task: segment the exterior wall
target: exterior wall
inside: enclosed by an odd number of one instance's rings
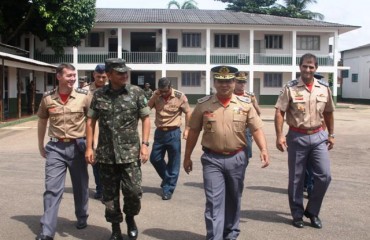
[[[364,48],[358,49],[345,51],[343,57],[343,62],[345,65],[350,67],[348,78],[343,78],[342,95],[342,99],[356,99],[360,100],[361,99],[366,100],[364,99],[370,100],[370,47],[366,47],[368,48]],[[358,82],[352,82],[352,74],[358,74]]]

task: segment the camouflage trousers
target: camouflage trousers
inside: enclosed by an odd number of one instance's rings
[[[105,216],[107,222],[118,223],[123,221],[123,217],[120,206],[120,188],[122,191],[124,204],[123,205],[123,211],[126,215],[133,216],[139,214],[141,207],[141,201],[142,193],[141,184],[142,180],[141,165],[140,161],[124,164],[100,164],[100,176],[103,189],[103,199],[106,207]]]

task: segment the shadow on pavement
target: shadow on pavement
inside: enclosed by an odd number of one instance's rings
[[[278,188],[267,186],[249,186],[245,188],[253,190],[258,190],[270,192],[283,194],[287,194],[288,193],[287,188]]]
[[[88,225],[86,229],[79,230],[75,228],[76,220],[71,220],[64,218],[58,217],[57,233],[62,237],[72,236],[75,238],[83,240],[100,239],[104,239],[108,238],[111,234],[110,229],[109,229],[95,225]],[[30,230],[34,233],[35,236],[39,234],[40,230],[40,220],[41,216],[29,215],[19,215],[17,216],[12,216],[11,218],[23,223],[28,226]]]
[[[206,237],[205,236],[187,231],[172,230],[168,230],[157,228],[151,228],[153,229],[148,229],[143,231],[143,234],[150,236],[157,239],[166,240],[173,240],[177,239],[186,240],[202,240]]]
[[[291,216],[289,213],[285,212],[272,211],[260,210],[242,210],[241,213],[241,223],[245,218],[248,219],[265,222],[282,223],[288,224],[291,225]]]
[[[203,182],[187,182],[183,184],[186,186],[195,187],[203,189],[204,187]]]

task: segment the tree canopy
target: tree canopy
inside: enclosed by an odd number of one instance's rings
[[[188,0],[184,1],[182,5],[181,6],[179,2],[175,0],[171,0],[168,4],[168,9],[169,9],[173,6],[174,6],[179,9],[198,9],[197,4],[197,2],[193,0]]]
[[[310,4],[317,3],[317,0],[284,0],[284,4],[276,4],[277,0],[214,0],[219,1],[226,3],[228,3],[227,10],[239,11],[253,13],[274,15],[281,16],[296,18],[313,19],[318,19],[323,20],[325,16],[320,13],[312,12],[307,9]]]
[[[27,33],[31,33],[36,36],[41,40],[46,40],[57,55],[64,54],[64,47],[69,46],[78,46],[82,38],[84,38],[93,26],[95,19],[95,0],[0,0],[0,27],[1,41],[6,44],[13,44],[20,35]]]

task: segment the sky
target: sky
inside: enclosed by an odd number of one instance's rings
[[[368,0],[317,0],[317,4],[311,4],[308,8],[308,10],[321,13],[326,17],[323,21],[355,26],[359,26],[362,28],[339,35],[338,46],[338,50],[340,51],[349,49],[368,44],[370,44],[370,22],[369,5],[367,5]],[[167,8],[168,3],[171,0],[96,0],[96,7],[101,8]],[[210,9],[223,10],[228,5],[219,1],[209,0],[195,0],[199,9]],[[181,5],[186,0],[178,0]],[[279,0],[278,3],[282,3],[282,0]]]

